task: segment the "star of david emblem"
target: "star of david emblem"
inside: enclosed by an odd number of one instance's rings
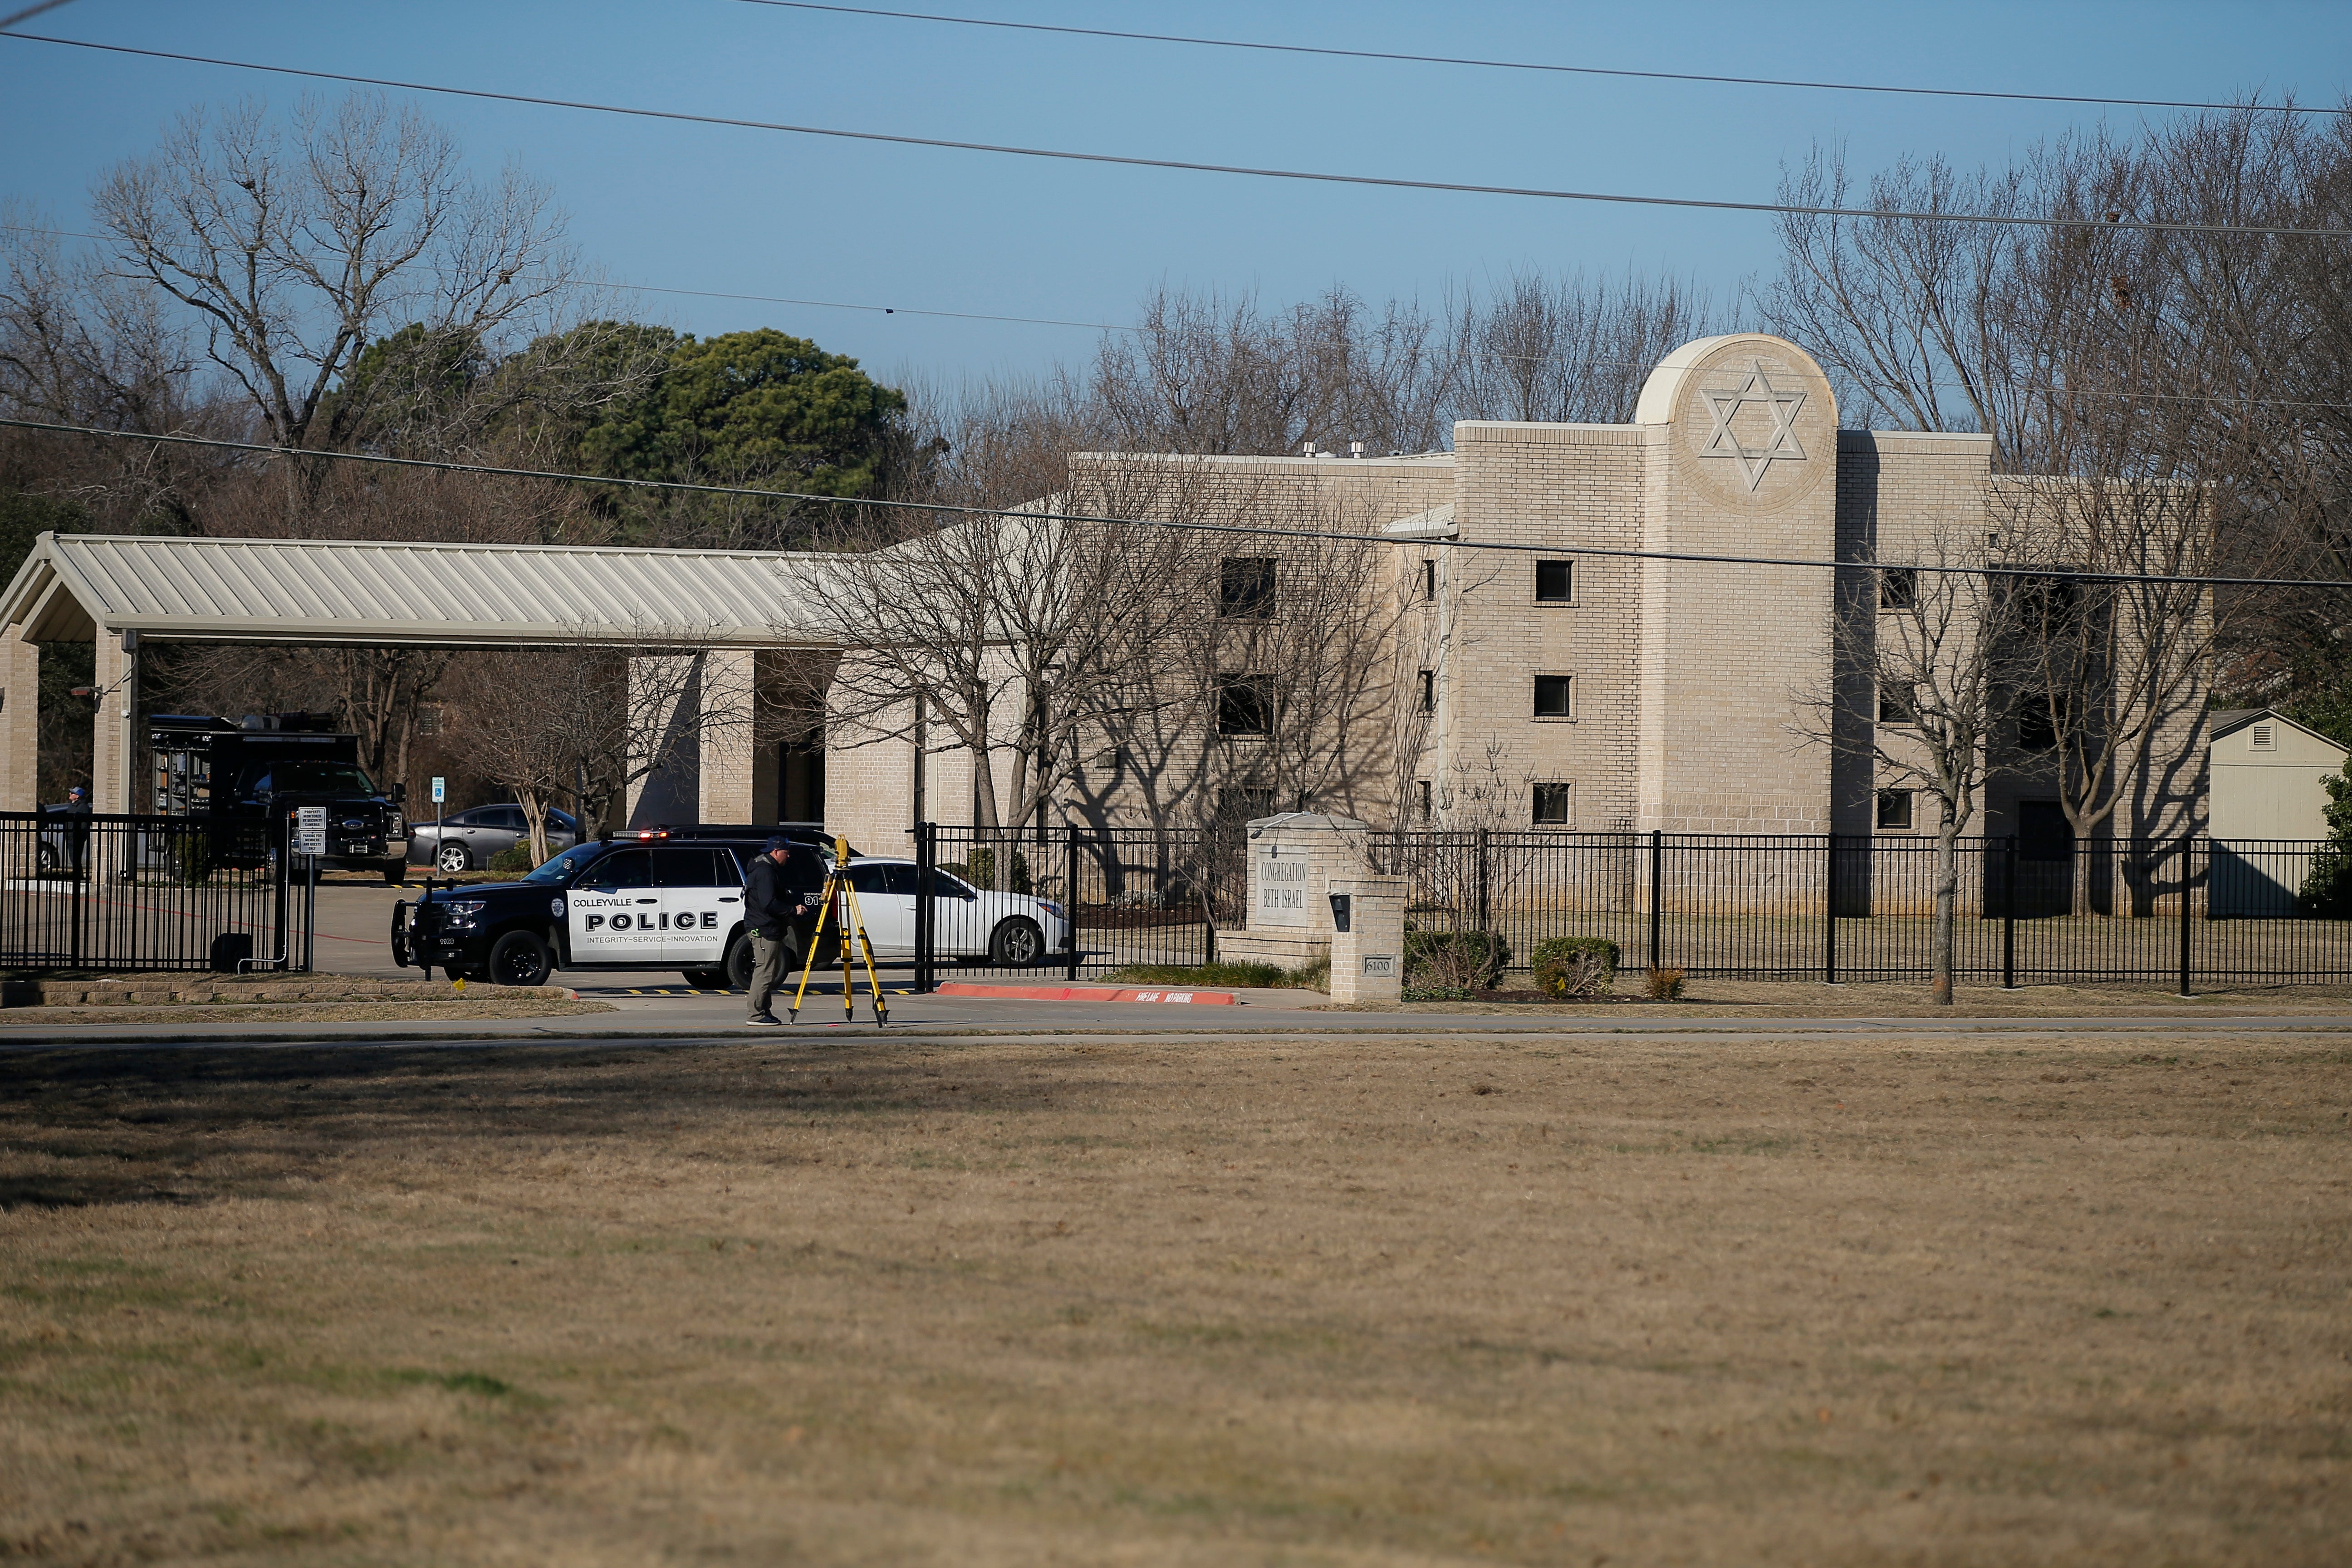
[[[1792,425],[1807,400],[1807,393],[1773,388],[1759,359],[1751,359],[1749,369],[1737,388],[1700,390],[1710,410],[1712,428],[1698,455],[1735,460],[1751,493],[1757,489],[1773,460],[1801,461],[1807,458]],[[1731,426],[1743,404],[1751,402],[1768,405],[1774,426],[1761,447],[1751,449],[1741,443]]]

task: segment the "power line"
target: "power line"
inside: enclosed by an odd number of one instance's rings
[[[1434,543],[1451,549],[1748,565],[1771,565],[1838,571],[1874,570],[1884,565],[1931,574],[1984,575],[2190,586],[2300,587],[2352,589],[2352,580],[2292,579],[2076,572],[2033,566],[1911,564],[1614,548],[1574,543],[1522,543],[1478,541],[1411,541],[1336,531],[1184,521],[837,496],[749,487],[641,479],[367,454],[304,449],[215,438],[128,432],[0,417],[0,426],[107,438],[235,450],[272,457],[322,459],[486,476],[543,479],[632,489],[678,491],[981,517],[1187,531],[1236,536],[1318,540],[1344,542]]]
[[[2149,232],[2333,238],[2352,238],[2352,230],[2172,222],[2122,216],[2116,219],[1933,211],[1875,210],[1495,185],[1205,163],[849,130],[609,104],[289,67],[22,33],[0,33],[2,38],[348,84],[672,121],[889,144],[973,152],[1010,156],[1322,184],[1660,207],[1792,216],[2046,228],[2116,228]]]
[[[42,0],[42,2],[18,11],[0,20],[0,31],[4,31],[43,13],[58,8],[71,2],[68,0]]]
[[[742,0],[746,3],[772,7],[1020,31],[1333,58],[1624,79],[1851,92],[2112,106],[2226,110],[2251,109],[2270,112],[2330,115],[2352,113],[2352,110],[2287,104],[2272,105],[1935,88],[1696,74],[1283,44],[1020,22],[814,3],[810,0]]]

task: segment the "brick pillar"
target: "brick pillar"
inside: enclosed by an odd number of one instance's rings
[[[94,721],[91,790],[93,810],[100,814],[133,812],[141,808],[140,790],[131,773],[137,757],[136,732],[138,697],[134,655],[124,652],[121,633],[100,626],[95,637],[95,686],[101,693]]]
[[[700,701],[698,656],[662,655],[629,658],[630,704],[635,732],[630,736],[630,772],[638,774],[627,787],[624,823],[631,828],[694,821],[698,808],[700,758],[694,736],[694,716]]]
[[[23,640],[21,626],[0,627],[0,811],[31,811],[37,808],[37,766],[39,647]]]
[[[1406,894],[1404,878],[1361,874],[1330,877],[1327,885],[1328,897],[1346,896],[1349,901],[1349,929],[1331,935],[1330,996],[1335,1003],[1394,1002],[1400,999],[1404,965],[1403,926]]]
[[[769,788],[765,803],[757,798],[760,775],[754,723],[756,654],[750,649],[713,649],[700,655],[698,821],[708,823],[749,824],[773,820],[774,796],[772,764],[768,770]]]

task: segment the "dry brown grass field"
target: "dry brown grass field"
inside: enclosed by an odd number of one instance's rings
[[[2341,1563],[2352,1536],[2352,1054],[2336,1036],[1896,1036],[853,1039],[711,1047],[63,1052],[0,1058],[0,1557],[47,1563],[1209,1564],[1540,1563]]]

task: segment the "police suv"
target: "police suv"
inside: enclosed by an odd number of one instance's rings
[[[556,855],[520,881],[432,889],[417,900],[394,905],[390,945],[396,963],[513,986],[543,984],[552,971],[677,970],[697,987],[748,986],[754,960],[741,914],[745,872],[772,835],[792,840],[782,870],[786,888],[815,896],[823,889],[833,840],[814,825],[772,826],[657,828],[580,845]],[[812,914],[790,934],[795,964],[816,923]]]

